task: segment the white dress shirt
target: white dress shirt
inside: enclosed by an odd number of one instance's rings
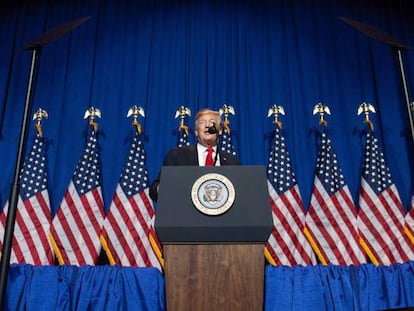
[[[204,146],[199,143],[197,143],[197,147],[198,159],[199,166],[205,166],[205,162],[207,154],[207,150],[208,148]],[[217,147],[218,146],[214,146],[213,149],[213,153],[212,155],[214,161],[216,157]],[[217,154],[217,159],[215,165],[216,166],[220,166],[220,158]]]

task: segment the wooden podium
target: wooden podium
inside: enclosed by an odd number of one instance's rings
[[[182,166],[178,167],[162,167],[160,190],[156,213],[155,228],[162,245],[165,264],[166,305],[167,311],[200,310],[263,310],[264,264],[264,245],[270,234],[273,225],[265,170],[263,166],[233,166],[211,167]],[[218,193],[222,194],[234,191],[234,201],[230,208],[222,214],[211,215],[196,208],[198,202],[194,198],[194,188],[202,190],[204,184],[212,183],[217,176],[219,183],[223,176],[232,186]],[[229,184],[225,183],[222,187],[226,188]],[[212,213],[216,212],[213,206]]]

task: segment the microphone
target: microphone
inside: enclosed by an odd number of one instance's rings
[[[218,131],[215,125],[215,123],[213,123],[213,125],[209,127],[208,128],[208,133],[211,134],[218,134]]]

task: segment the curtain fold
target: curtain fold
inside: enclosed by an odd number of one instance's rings
[[[267,115],[268,109],[275,104],[284,106],[285,116],[280,116],[306,209],[310,199],[317,148],[315,133],[318,126],[318,116],[312,115],[313,107],[320,102],[330,107],[331,115],[326,117],[331,137],[355,202],[358,196],[362,149],[360,134],[365,128],[363,117],[355,114],[362,101],[370,102],[378,111],[371,116],[405,207],[409,206],[413,173],[407,115],[396,60],[390,47],[369,38],[340,20],[341,16],[362,21],[394,36],[408,45],[413,45],[412,30],[414,25],[403,0],[394,5],[385,1],[375,5],[369,1],[272,1],[256,3],[252,1],[156,1],[66,1],[56,2],[19,0],[2,7],[0,33],[4,45],[0,52],[0,100],[1,104],[0,155],[7,165],[0,172],[0,191],[2,207],[9,193],[29,70],[30,52],[21,48],[48,29],[83,16],[91,16],[90,20],[62,38],[45,46],[42,50],[33,110],[41,107],[49,112],[49,119],[44,121],[44,136],[49,142],[48,150],[52,209],[55,213],[81,152],[87,126],[83,116],[89,105],[101,109],[102,118],[98,120],[101,138],[104,201],[107,210],[120,173],[127,148],[131,121],[125,117],[132,104],[144,107],[145,118],[141,118],[146,139],[149,176],[151,180],[157,175],[167,150],[176,145],[176,132],[180,122],[173,116],[181,104],[191,109],[193,114],[187,121],[190,128],[190,141],[194,142],[193,130],[194,114],[202,107],[218,109],[224,104],[233,106],[237,114],[230,119],[234,145],[243,165],[266,165],[274,125]],[[410,51],[403,52],[409,86],[414,64]],[[36,130],[29,126],[29,137]]]
[[[36,267],[29,265],[13,265],[10,270],[5,310],[165,310],[164,278],[157,268],[134,268],[111,266],[84,267],[66,266],[53,267],[49,266]],[[414,294],[412,290],[414,283],[414,261],[386,267],[378,267],[368,264],[359,266],[341,267],[337,266],[281,267],[265,266],[265,287],[264,310],[370,310],[382,310],[390,308],[399,308],[414,306]]]
[[[369,264],[358,266],[342,267],[330,265],[326,266],[303,267],[299,266],[291,268],[267,266],[265,272],[265,310],[382,310],[390,308],[399,308],[414,306],[414,296],[411,289],[414,281],[413,268],[413,261],[403,264],[399,264],[387,267],[379,267]]]
[[[164,278],[156,268],[136,268],[101,266],[97,267],[51,266],[36,267],[28,265],[13,265],[10,270],[6,310],[165,310]],[[390,308],[402,308],[414,305],[414,295],[412,290],[414,283],[414,262],[384,267],[376,267],[370,264],[347,267],[332,266],[294,267],[281,267],[265,266],[265,289],[264,310],[382,310]]]
[[[110,266],[102,266],[96,267],[86,266],[82,267],[68,266],[53,267],[49,266],[36,267],[28,265],[13,265],[10,270],[5,310],[165,310],[164,295],[164,278],[157,268],[134,268]]]

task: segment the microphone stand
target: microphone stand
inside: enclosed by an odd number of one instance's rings
[[[4,301],[6,294],[7,281],[10,262],[11,253],[17,207],[19,191],[19,175],[21,170],[24,151],[26,142],[27,124],[28,117],[31,107],[38,68],[38,60],[40,56],[41,49],[40,47],[33,50],[28,82],[25,104],[18,147],[18,151],[14,173],[14,177],[10,195],[6,224],[3,241],[2,255],[0,265],[0,307],[4,305]]]
[[[217,135],[217,139],[216,152],[213,163],[213,166],[216,166],[217,158],[218,160],[219,145],[218,143],[219,133],[216,127],[215,123],[213,123],[213,125],[209,127],[208,128],[208,133],[211,134],[215,134]]]
[[[213,166],[216,166],[216,163],[218,159],[219,147],[218,143],[216,146],[216,153],[214,159]]]
[[[398,62],[401,78],[406,106],[408,110],[408,114],[410,127],[410,131],[412,140],[414,147],[414,123],[413,119],[414,107],[412,102],[410,102],[410,99],[408,90],[406,77],[402,57],[401,48],[397,46],[394,46],[393,49],[396,55]]]
[[[340,17],[341,20],[363,33],[367,36],[375,40],[386,44],[391,46],[397,58],[399,69],[401,76],[402,84],[406,107],[408,111],[408,115],[411,138],[412,143],[414,148],[414,124],[413,120],[414,108],[413,103],[411,103],[408,90],[402,57],[401,50],[407,50],[410,48],[405,45],[399,42],[394,38],[387,33],[381,32],[372,26],[353,20],[342,17]]]
[[[89,19],[91,17],[84,17],[79,19],[53,28],[40,36],[24,48],[32,51],[32,57],[27,86],[26,97],[21,127],[15,166],[13,182],[10,194],[8,210],[5,229],[0,267],[0,309],[5,306],[5,302],[8,276],[14,231],[19,191],[19,176],[22,168],[27,138],[28,119],[33,100],[39,65],[39,60],[42,47],[48,43],[56,40],[68,33]]]

